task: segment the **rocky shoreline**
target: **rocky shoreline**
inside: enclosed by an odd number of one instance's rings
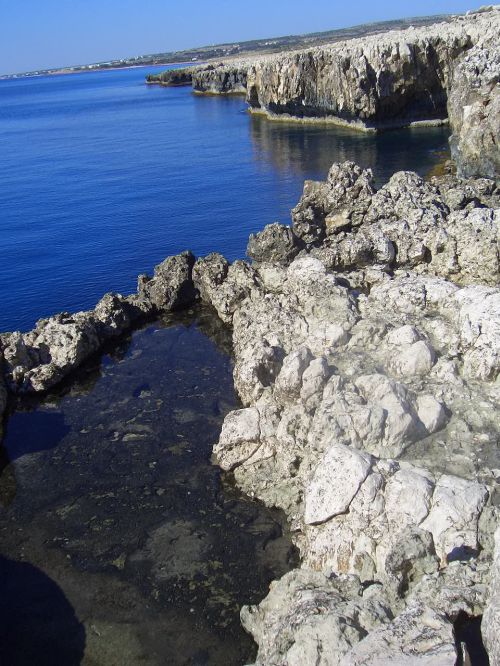
[[[301,556],[302,566],[274,583],[268,596],[259,606],[242,609],[242,622],[259,644],[258,664],[376,664],[395,663],[454,664],[464,657],[458,625],[469,625],[484,614],[483,635],[493,664],[498,657],[498,530],[495,556],[494,534],[498,520],[498,378],[500,367],[499,210],[500,192],[492,179],[466,180],[449,175],[426,182],[410,171],[397,173],[377,192],[370,172],[348,162],[333,165],[325,182],[305,182],[303,197],[292,212],[292,228],[274,223],[250,238],[247,253],[252,260],[229,263],[218,253],[196,260],[189,251],[167,259],[155,268],[154,277],[139,276],[137,294],[125,297],[108,293],[92,311],[59,315],[39,321],[34,331],[0,335],[4,385],[2,395],[43,392],[55,385],[109,341],[133,327],[139,320],[190,305],[201,297],[232,330],[235,359],[234,382],[244,408],[227,415],[213,456],[246,493],[286,512]]]
[[[191,85],[197,94],[245,94],[250,110],[264,114],[272,120],[311,122],[329,122],[364,131],[374,131],[411,126],[416,123],[445,122],[448,117],[453,131],[452,148],[459,171],[463,176],[487,175],[494,178],[500,167],[495,137],[500,123],[500,111],[498,94],[500,53],[498,42],[500,27],[500,8],[489,6],[445,22],[429,26],[389,32],[294,52],[243,60],[228,60],[217,65],[210,64],[169,71],[148,77],[148,82],[164,85]]]
[[[45,392],[70,375],[77,367],[141,321],[203,300],[232,331],[235,364],[234,383],[244,408],[228,413],[212,456],[245,493],[286,512],[302,565],[273,583],[267,597],[257,606],[242,608],[242,623],[259,645],[256,666],[423,664],[429,666],[487,662],[484,646],[469,638],[481,631],[491,664],[500,664],[500,558],[498,434],[500,430],[500,190],[498,184],[499,50],[492,37],[498,34],[499,8],[489,8],[447,24],[366,40],[282,56],[235,69],[235,65],[174,72],[178,84],[189,82],[204,92],[243,92],[255,109],[294,112],[298,106],[331,111],[341,98],[349,110],[343,117],[363,123],[390,120],[389,107],[408,116],[410,100],[427,99],[412,119],[439,116],[447,105],[459,175],[445,175],[425,181],[413,172],[399,172],[377,190],[371,172],[349,161],[332,165],[325,182],[306,181],[301,199],[292,212],[292,227],[273,223],[248,239],[248,261],[229,262],[217,252],[197,260],[189,251],[163,261],[151,277],[139,275],[137,292],[130,296],[106,294],[92,311],[42,318],[31,332],[0,333],[0,413],[4,412],[9,396]],[[320,108],[302,84],[321,60],[340,63],[336,83],[316,77],[315,92],[324,91]],[[427,79],[431,62],[435,79]]]

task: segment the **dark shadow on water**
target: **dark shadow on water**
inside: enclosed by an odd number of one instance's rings
[[[362,167],[372,169],[378,187],[386,183],[394,172],[410,168],[424,177],[437,164],[449,158],[448,138],[450,133],[448,127],[419,127],[388,131],[376,134],[370,134],[346,128],[326,124],[306,125],[290,122],[274,122],[260,116],[252,116],[250,129],[255,158],[264,165],[271,162],[277,170],[295,174],[302,178],[315,178],[324,180],[333,162],[354,161]]]
[[[78,620],[71,605],[57,584],[37,568],[27,563],[16,562],[0,556],[0,665],[5,666],[77,666],[81,663],[84,653],[86,636],[84,627]]]
[[[12,462],[24,455],[54,448],[71,429],[64,423],[64,417],[61,413],[35,412],[21,412],[13,415],[8,424],[8,435],[5,440],[5,450],[8,460]]]

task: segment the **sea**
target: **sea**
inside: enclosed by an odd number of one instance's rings
[[[197,256],[218,250],[231,260],[244,257],[248,236],[274,221],[290,224],[290,210],[299,200],[305,179],[324,179],[332,162],[350,160],[372,169],[379,186],[395,171],[409,168],[425,175],[448,155],[448,128],[417,128],[371,135],[332,126],[275,123],[248,114],[244,97],[196,97],[189,88],[165,88],[145,85],[146,74],[163,69],[150,67],[0,81],[0,282],[1,288],[0,331],[30,330],[38,319],[60,312],[92,308],[104,293],[111,291],[127,294],[135,290],[138,273],[151,273],[155,265],[167,256],[190,248]]]

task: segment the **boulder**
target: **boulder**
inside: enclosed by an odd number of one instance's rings
[[[254,262],[266,262],[284,265],[289,265],[294,258],[299,252],[301,248],[301,243],[290,227],[277,223],[266,225],[262,231],[255,234],[250,235],[247,247],[247,254]]]
[[[158,312],[175,310],[193,303],[196,295],[192,279],[192,270],[195,260],[191,252],[187,251],[178,255],[172,256],[166,259],[154,269],[154,276],[150,278],[144,275],[139,276],[138,283],[138,294],[147,301],[151,303],[152,308]]]

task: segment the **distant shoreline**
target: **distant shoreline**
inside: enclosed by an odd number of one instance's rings
[[[143,68],[156,67],[166,67],[175,65],[188,66],[195,66],[199,64],[204,64],[201,62],[189,62],[164,63],[157,63],[149,65],[128,65],[117,67],[97,67],[93,69],[84,69],[74,70],[62,68],[62,69],[38,73],[39,74],[24,74],[0,76],[0,81],[6,81],[54,76],[59,76],[81,74],[87,74],[99,72],[114,71]]]

